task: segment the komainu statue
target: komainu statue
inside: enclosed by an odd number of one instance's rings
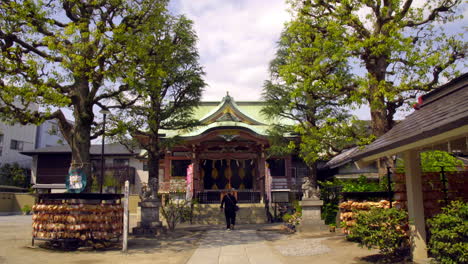
[[[303,192],[302,200],[307,200],[305,199],[312,200],[319,200],[318,194],[317,191],[312,185],[309,178],[307,177],[304,178],[304,182],[301,187],[301,188]]]

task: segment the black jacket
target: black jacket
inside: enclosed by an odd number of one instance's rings
[[[237,201],[234,195],[230,194],[228,194],[224,196],[221,203],[221,208],[223,208],[223,204],[225,206],[225,210],[228,211],[233,211],[235,212]]]

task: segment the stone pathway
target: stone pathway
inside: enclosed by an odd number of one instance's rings
[[[200,242],[200,246],[195,251],[187,263],[190,264],[232,264],[244,263],[249,264],[280,264],[282,263],[274,254],[269,246],[267,245],[265,240],[259,237],[254,229],[246,229],[242,230],[234,230],[230,231],[222,230],[210,230],[206,232]]]

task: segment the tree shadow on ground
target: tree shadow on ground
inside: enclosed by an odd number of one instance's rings
[[[176,252],[193,249],[198,247],[198,243],[204,232],[200,230],[176,230],[173,232],[168,232],[151,238],[145,237],[131,237],[128,242],[128,246],[129,254],[136,253],[154,253],[155,250],[162,250]]]
[[[361,261],[365,261],[365,263],[375,263],[379,264],[382,263],[403,264],[409,264],[413,263],[410,258],[410,253],[409,249],[405,249],[403,250],[399,250],[394,254],[390,256],[387,256],[383,254],[374,254],[359,258],[357,260]]]

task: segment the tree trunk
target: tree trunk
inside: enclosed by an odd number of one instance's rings
[[[148,150],[148,185],[151,189],[152,194],[153,198],[157,198],[157,194],[159,189],[159,151],[157,148],[153,148],[155,149]]]
[[[91,172],[90,145],[91,129],[94,120],[93,105],[92,99],[89,99],[89,89],[87,81],[81,81],[75,88],[75,96],[72,97],[73,113],[75,120],[73,125],[68,122],[62,112],[60,112],[57,117],[62,134],[69,145],[71,149],[71,161],[70,168],[82,168],[87,178],[87,183],[84,192],[91,192],[91,188],[93,183]]]
[[[372,134],[378,138],[390,130],[393,125],[393,116],[396,109],[388,109],[385,96],[384,96],[386,88],[386,74],[389,63],[387,55],[373,56],[370,50],[363,58],[365,62],[367,71],[369,72],[370,76],[367,99],[370,106],[372,130]],[[387,168],[389,166],[393,166],[392,160],[388,157],[383,157],[378,160],[378,172],[380,176],[386,174]]]
[[[315,190],[317,190],[318,183],[317,176],[317,164],[315,161],[313,164],[309,166],[309,178],[311,185],[311,187]]]
[[[72,140],[70,145],[72,152],[71,168],[82,168],[85,174],[87,179],[87,183],[84,192],[91,192],[91,188],[93,184],[93,179],[91,173],[91,162],[89,150],[90,150],[90,128],[80,127],[76,126],[74,130],[75,130],[72,136]],[[99,181],[98,182],[103,180],[101,174],[101,179],[95,179]]]
[[[385,108],[381,107],[371,108],[371,112],[372,130],[372,134],[376,136],[377,137],[379,137],[386,133],[390,129],[389,125],[387,121],[387,114]],[[383,103],[385,102],[378,102],[378,104]]]
[[[389,115],[390,114],[386,107],[387,107],[384,94],[386,89],[386,73],[388,66],[388,59],[385,55],[377,56],[367,55],[362,58],[365,60],[366,68],[370,75],[370,80],[368,90],[368,95],[367,99],[370,106],[372,126],[372,133],[377,137],[379,137],[391,129],[393,114]],[[371,54],[370,50],[368,54]]]

